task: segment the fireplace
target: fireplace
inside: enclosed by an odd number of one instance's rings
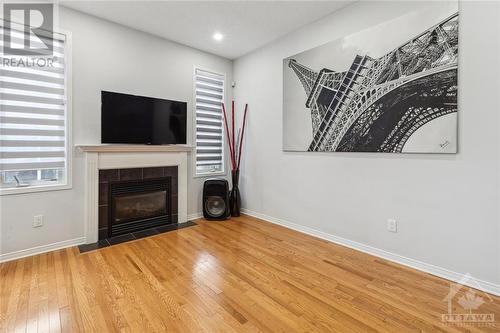
[[[178,181],[177,166],[163,167],[99,170],[99,240],[162,226],[178,223],[178,200],[177,185]]]
[[[108,226],[108,236],[110,237],[151,228],[162,225],[171,223],[170,194],[171,185],[170,178],[161,178],[152,180],[142,180],[130,182],[111,183],[109,191],[109,202],[110,204]]]

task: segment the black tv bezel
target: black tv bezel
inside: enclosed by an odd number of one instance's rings
[[[188,127],[188,103],[184,101],[175,100],[141,95],[126,93],[107,90],[101,90],[101,133],[100,131],[101,144],[110,144],[133,145],[167,145],[165,146],[174,145],[187,145]],[[103,95],[104,93],[124,95],[149,99],[165,101],[169,102],[180,103],[185,105],[186,114],[185,115],[185,128],[184,132],[185,134],[183,143],[162,143],[144,142],[140,143],[120,142],[104,142],[103,137],[104,126],[103,117]]]

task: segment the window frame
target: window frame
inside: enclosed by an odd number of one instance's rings
[[[72,189],[72,157],[73,153],[72,138],[72,35],[70,31],[66,31],[62,29],[57,29],[59,33],[64,34],[66,38],[65,43],[65,104],[66,108],[65,113],[65,122],[66,126],[65,131],[65,151],[66,155],[65,166],[65,178],[64,182],[54,184],[50,184],[50,182],[31,185],[26,187],[0,187],[0,196],[9,195],[24,194],[40,192],[64,190]]]
[[[226,83],[227,77],[226,73],[224,73],[211,69],[201,66],[196,66],[196,64],[193,68],[192,78],[193,82],[192,105],[192,117],[191,124],[192,132],[191,136],[193,144],[192,165],[192,172],[193,178],[208,178],[218,176],[227,176],[226,159],[226,132],[224,123],[224,119],[222,119],[222,171],[203,173],[198,173],[197,170],[196,159],[197,161],[197,146],[196,133],[197,135],[196,124],[197,119],[196,110],[196,71],[199,70],[222,76],[224,80],[223,87],[223,100],[225,105],[227,105]]]

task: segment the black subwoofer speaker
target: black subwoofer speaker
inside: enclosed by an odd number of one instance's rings
[[[207,179],[204,184],[203,191],[203,213],[205,218],[209,220],[223,220],[227,218],[230,214],[229,207],[229,185],[226,179]]]

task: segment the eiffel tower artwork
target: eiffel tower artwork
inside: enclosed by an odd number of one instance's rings
[[[421,18],[413,18],[405,22],[401,19],[370,31],[370,29],[292,56],[283,60],[284,90],[283,116],[284,122],[284,150],[295,151],[332,152],[440,153],[457,153],[458,27],[458,11],[456,3],[451,2],[443,6],[443,10]],[[397,25],[412,24],[411,28]],[[416,25],[423,27],[417,31]]]

